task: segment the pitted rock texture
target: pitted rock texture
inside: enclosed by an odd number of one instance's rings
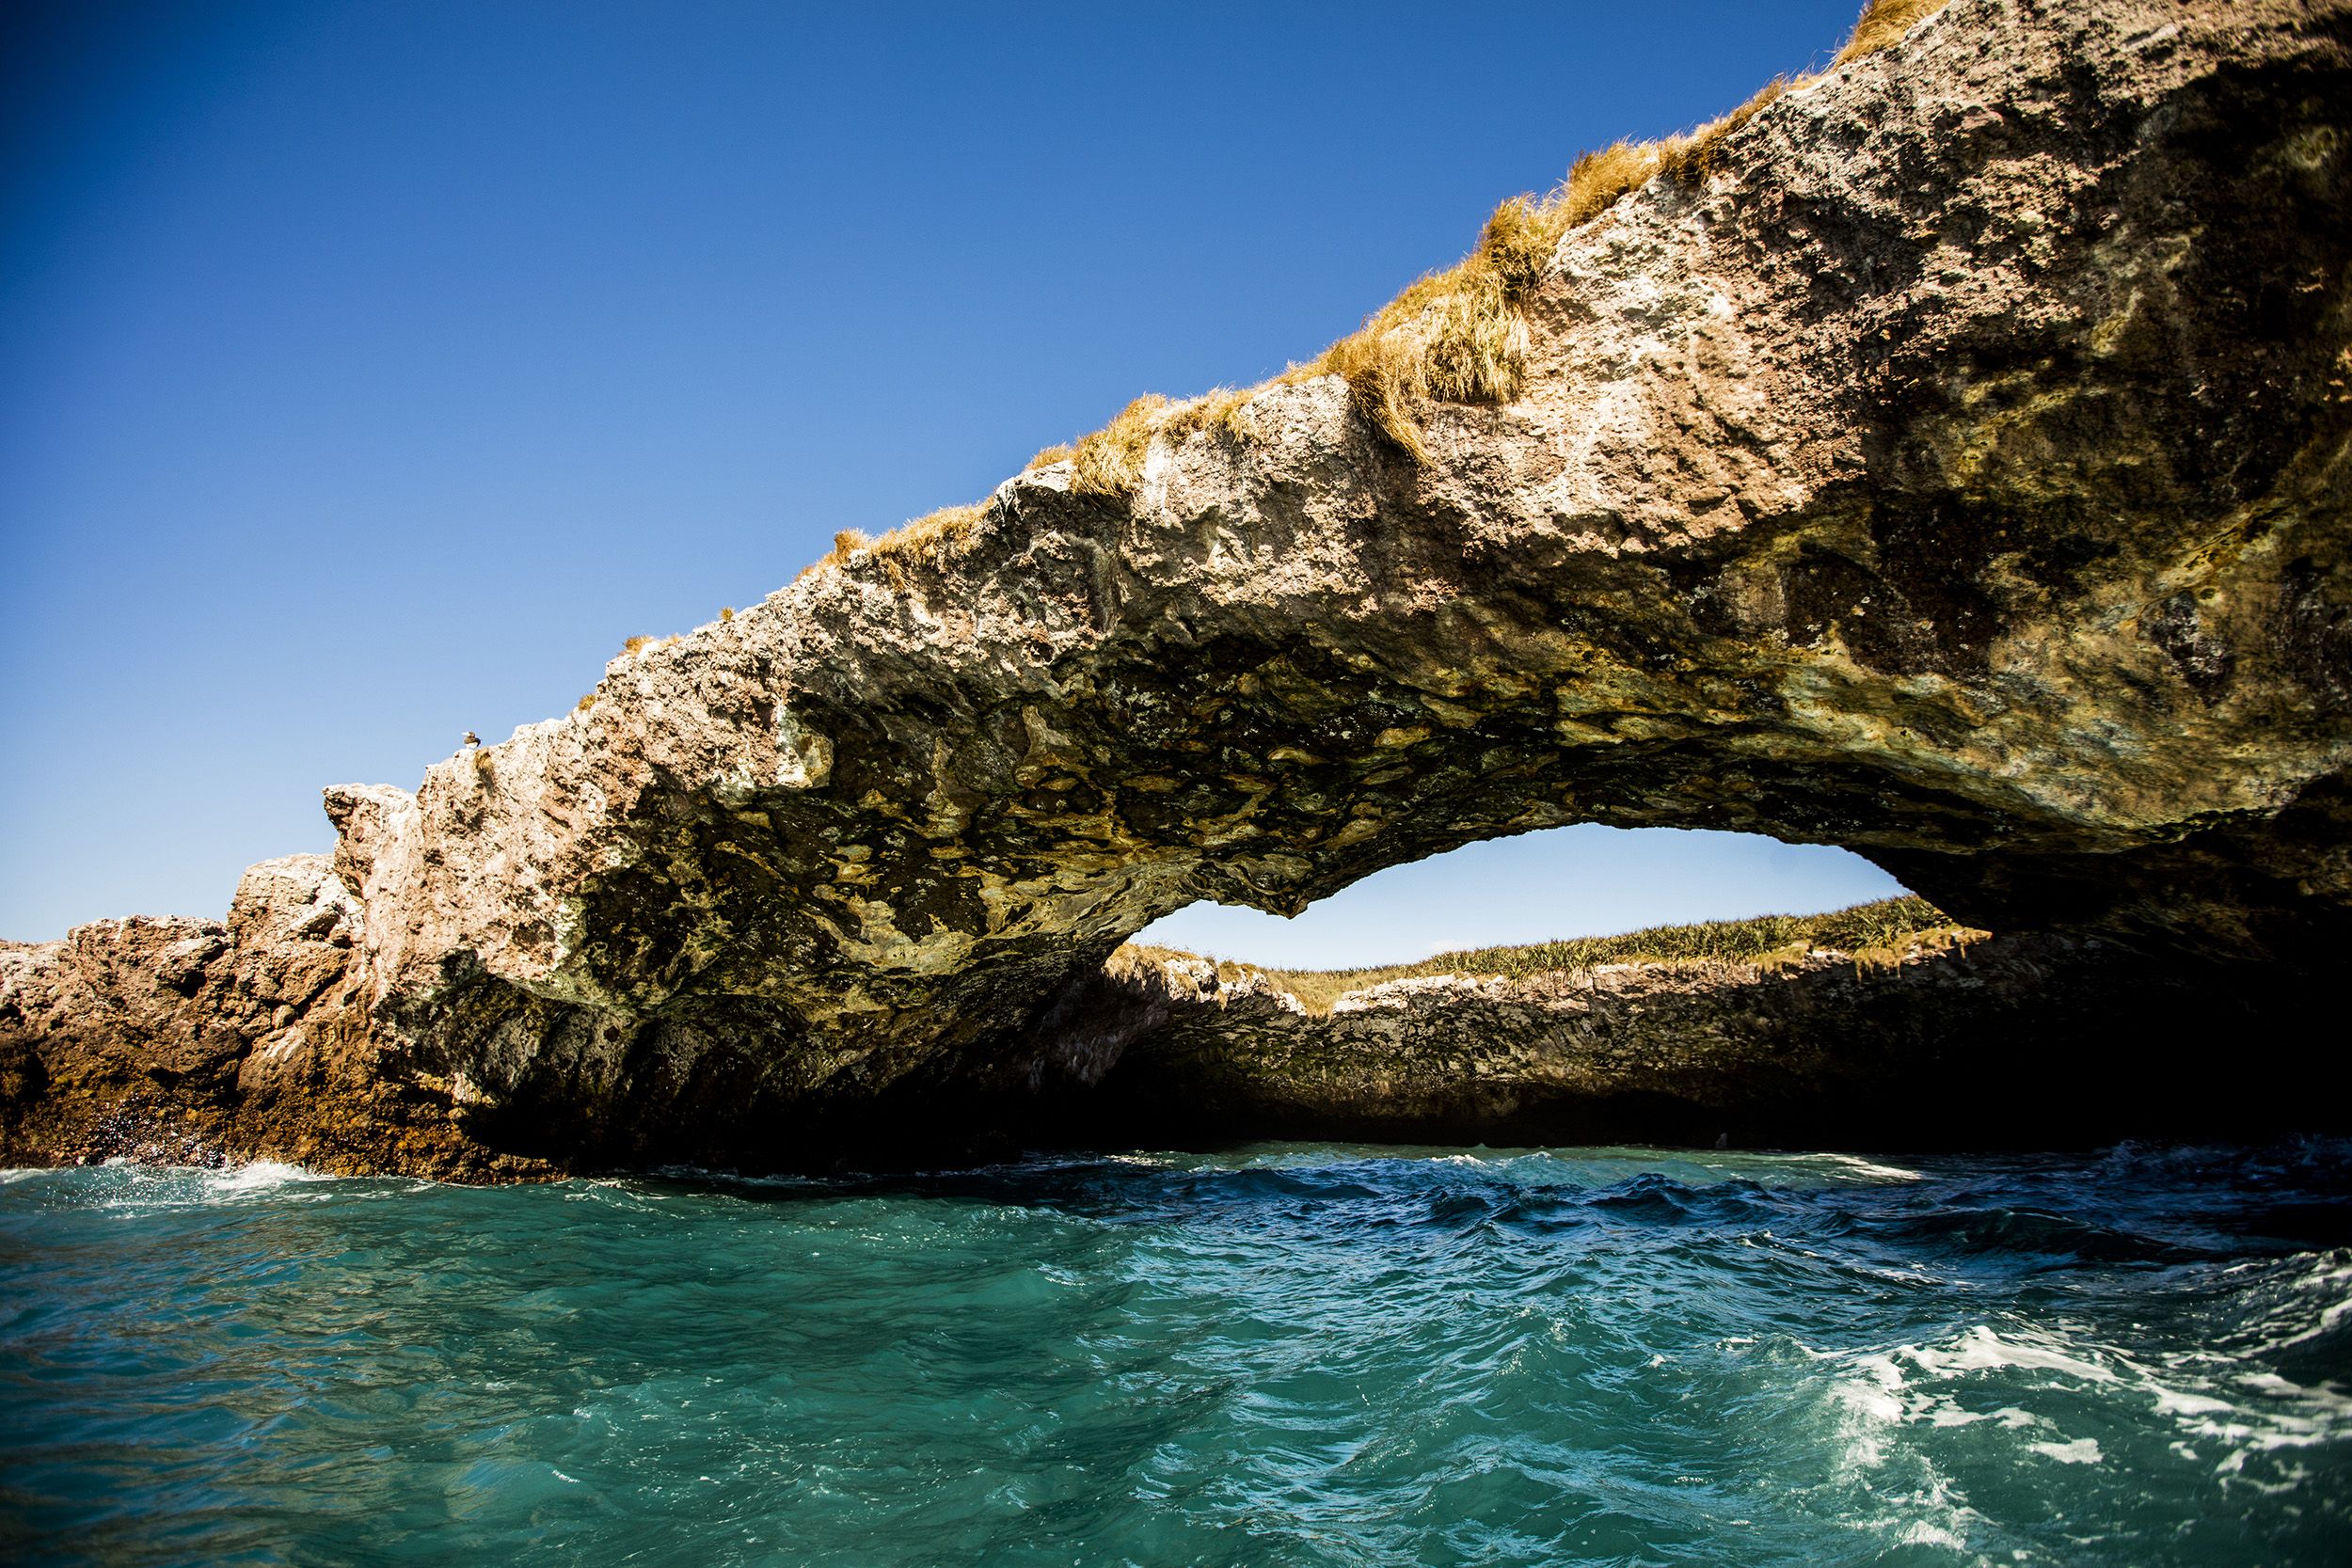
[[[1056,463],[1001,485],[972,533],[925,550],[865,548],[732,617],[614,660],[586,709],[432,768],[415,795],[381,786],[329,791],[340,877],[358,914],[338,1092],[424,1096],[481,1147],[573,1164],[669,1158],[782,1164],[900,1100],[1104,1077],[1105,1046],[1064,1026],[1112,949],[1152,918],[1203,896],[1290,912],[1376,869],[1478,839],[1576,821],[1736,829],[1853,847],[1975,925],[2068,931],[2151,957],[2312,974],[2352,927],[2352,576],[2346,570],[2352,383],[2352,5],[2345,0],[1957,0],[1901,42],[1772,102],[1724,142],[1702,184],[1662,175],[1565,239],[1526,299],[1528,378],[1508,406],[1424,405],[1425,461],[1382,439],[1331,377],[1268,388],[1227,428],[1153,441],[1133,495],[1087,493]]]
[[[482,1148],[452,1126],[445,1096],[380,1078],[355,966],[362,911],[322,855],[296,855],[255,864],[243,876],[226,921],[135,917],[83,925],[59,942],[0,944],[0,1158],[11,1164],[127,1157],[164,1163],[214,1164],[224,1158],[281,1158],[333,1171],[397,1170],[470,1179],[539,1175],[543,1167]]]

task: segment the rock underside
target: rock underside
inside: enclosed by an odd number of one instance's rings
[[[748,610],[615,659],[584,709],[433,767],[419,789],[329,789],[337,852],[255,866],[225,922],[127,919],[0,951],[0,1134],[9,1160],[252,1153],[477,1179],[667,1160],[792,1165],[877,1146],[954,1153],[983,1135],[1560,1134],[1901,1142],[2190,1128],[2204,1115],[2333,1115],[2293,1088],[2331,1053],[2298,1018],[2352,933],[2352,6],[2342,0],[1958,0],[1900,41],[1772,101],[1693,169],[1662,174],[1565,238],[1517,299],[1519,394],[1500,406],[1425,403],[1418,454],[1387,439],[1336,376],[1275,383],[1221,420],[1167,420],[1126,483],[1051,462],[1006,482],[967,528],[850,552]],[[1665,971],[1422,988],[1314,1018],[1115,949],[1152,919],[1202,897],[1291,912],[1373,871],[1475,840],[1579,821],[1742,830],[1853,848],[1994,940],[1869,974],[1829,954],[1773,974]]]

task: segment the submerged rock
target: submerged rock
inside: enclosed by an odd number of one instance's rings
[[[239,893],[247,924],[110,922],[2,957],[14,1149],[34,1151],[71,1104],[192,1106],[253,1149],[306,1136],[358,1164],[801,1160],[893,1127],[948,1136],[979,1092],[1106,1080],[1142,1015],[1089,1032],[1104,958],[1148,921],[1204,896],[1290,912],[1376,869],[1483,838],[1577,821],[1735,829],[1851,847],[1971,923],[2059,938],[2176,981],[2193,967],[2271,989],[2323,972],[2352,930],[2352,581],[2345,569],[2352,397],[2352,4],[1957,1],[1895,43],[1788,92],[1560,240],[1508,302],[1517,394],[1501,405],[1419,402],[1412,452],[1338,375],[1291,377],[1238,401],[1134,413],[1121,439],[1016,475],[980,507],[834,558],[754,609],[618,657],[582,709],[434,767],[418,789],[331,789],[336,891]],[[412,1158],[373,1130],[389,1104],[437,1153]]]

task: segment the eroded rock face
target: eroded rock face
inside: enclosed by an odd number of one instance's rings
[[[1333,378],[1267,388],[1227,428],[1153,442],[1134,495],[1083,493],[1059,463],[1000,486],[976,531],[935,552],[865,550],[728,619],[614,661],[589,708],[435,767],[414,795],[384,787],[330,790],[338,875],[358,917],[340,1083],[439,1099],[471,1140],[569,1162],[688,1157],[774,1163],[898,1097],[1089,1074],[1111,1045],[1064,1025],[1110,950],[1151,919],[1203,896],[1290,912],[1376,869],[1477,839],[1577,821],[1746,830],[1857,848],[1963,918],[2000,929],[2059,928],[2154,956],[2308,971],[2352,927],[2352,585],[2345,556],[2352,367],[2352,4],[1958,1],[1899,45],[1779,99],[1727,139],[1703,185],[1663,176],[1564,240],[1531,297],[1526,393],[1507,407],[1427,406],[1425,463],[1376,436]]]
[[[451,1124],[446,1096],[380,1075],[358,973],[362,911],[323,855],[295,855],[255,864],[243,877],[226,921],[135,917],[80,926],[60,942],[0,944],[0,1154],[8,1164],[129,1157],[173,1163],[211,1163],[229,1156],[285,1158],[333,1171],[405,1170],[464,1178],[535,1175],[544,1167],[480,1147]]]
[[[2199,971],[2161,970],[2107,942],[2054,933],[1987,937],[1915,946],[1895,959],[1819,949],[1768,967],[1721,962],[1617,964],[1517,979],[1444,975],[1393,981],[1345,995],[1319,1017],[1255,974],[1226,974],[1207,961],[1120,949],[1090,990],[1089,1015],[1096,1035],[1125,1033],[1124,1047],[1082,1092],[1066,1087],[1056,1112],[1086,1118],[1105,1143],[1170,1144],[1305,1137],[1501,1144],[1650,1141],[1860,1149],[2090,1145],[2129,1135],[2260,1133],[2297,1123],[2264,1073],[2219,1069],[2220,1058],[2261,1037],[2263,999],[2208,986]]]

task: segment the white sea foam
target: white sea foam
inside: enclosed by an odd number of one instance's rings
[[[2200,1417],[2225,1414],[2233,1408],[2229,1402],[2205,1395],[2180,1391],[2159,1386],[2155,1389],[2157,1413],[2161,1415]]]
[[[2231,1483],[2274,1491],[2288,1469],[2275,1461],[2260,1477],[2247,1471],[2254,1458],[2340,1442],[2352,1428],[2352,1392],[2296,1384],[2274,1371],[2233,1370],[2230,1358],[2203,1350],[2182,1353],[2154,1363],[2111,1345],[2077,1343],[2054,1333],[1977,1324],[1941,1341],[1871,1351],[1805,1352],[1842,1372],[1826,1391],[1836,1411],[1842,1471],[1887,1466],[1905,1429],[1960,1427],[1989,1420],[2030,1437],[2022,1449],[2065,1465],[2103,1465],[2106,1457],[2097,1439],[2069,1437],[2048,1416],[2011,1403],[1991,1411],[1965,1410],[1951,1395],[1986,1374],[2003,1371],[2052,1374],[2057,1380],[2039,1385],[2055,1392],[2070,1386],[2100,1386],[2124,1398],[2144,1397],[2149,1414],[2174,1425],[2171,1451],[2211,1467]]]
[[[333,1176],[291,1164],[272,1161],[258,1161],[244,1165],[206,1173],[208,1182],[215,1193],[223,1196],[241,1195],[274,1191],[289,1185],[339,1180]]]
[[[2026,1335],[2001,1336],[1987,1325],[1975,1325],[1944,1345],[1903,1345],[1881,1352],[1805,1352],[1818,1359],[1850,1370],[1833,1387],[1833,1396],[1849,1414],[1888,1428],[1911,1425],[1943,1428],[1966,1426],[1992,1419],[2012,1428],[2045,1424],[2041,1417],[2010,1405],[1988,1413],[1963,1409],[1947,1389],[1932,1386],[1963,1379],[1966,1374],[2004,1369],[2051,1370],[2088,1383],[2114,1383],[2118,1375],[2111,1370]],[[1883,1440],[1857,1434],[1853,1440],[1864,1463],[1877,1463],[1885,1450]]]
[[[162,1210],[190,1209],[284,1196],[304,1188],[335,1186],[350,1180],[280,1161],[259,1161],[229,1167],[165,1166],[109,1161],[108,1169],[119,1168],[119,1180],[92,1195],[102,1210],[127,1214]]]
[[[1852,1515],[1842,1522],[1851,1529],[1893,1540],[1897,1544],[1932,1547],[1963,1555],[1973,1563],[1991,1561],[1971,1544],[1992,1533],[1991,1521],[1966,1502],[1956,1487],[1929,1465],[1921,1464],[1921,1483],[1906,1492],[1880,1492],[1874,1485],[1864,1497],[1853,1499]]]
[[[1816,1157],[1842,1173],[1874,1182],[1909,1182],[1923,1180],[1922,1173],[1905,1167],[1884,1164],[1848,1154],[1827,1153]]]
[[[2340,1251],[2330,1256],[2342,1261],[2318,1265],[2305,1277],[2293,1283],[2291,1293],[2297,1295],[2315,1293],[2336,1297],[2321,1309],[2316,1323],[2269,1340],[2265,1348],[2272,1350],[2283,1349],[2313,1339],[2341,1326],[2352,1314],[2352,1255]]]
[[[2097,1465],[2105,1462],[2099,1444],[2094,1438],[2084,1438],[2070,1442],[2036,1442],[2026,1445],[2029,1450],[2042,1454],[2061,1464],[2077,1465]]]
[[[2108,1367],[2064,1353],[2041,1334],[2015,1334],[2007,1338],[1981,1323],[1965,1331],[1958,1346],[1947,1351],[1925,1346],[1906,1346],[1898,1352],[1933,1377],[1947,1377],[1969,1371],[2011,1368],[2053,1370],[2090,1383],[2112,1383],[2118,1375]]]
[[[1924,1520],[1915,1520],[1905,1526],[1897,1537],[1898,1544],[1905,1545],[1935,1546],[1956,1551],[1965,1551],[1967,1544],[1964,1539],[1943,1526]]]

